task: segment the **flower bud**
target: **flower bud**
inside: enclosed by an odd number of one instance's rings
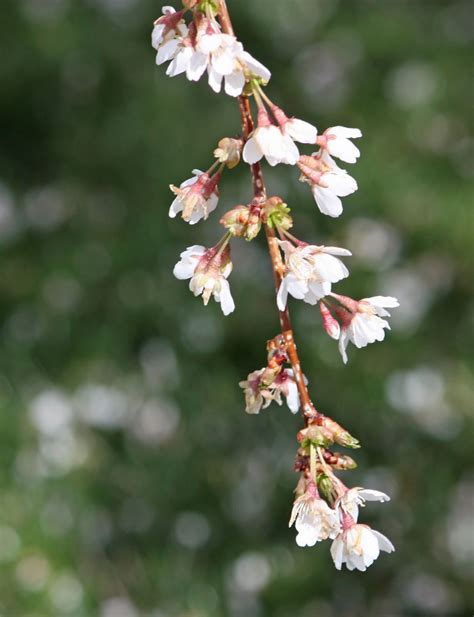
[[[332,505],[333,505],[338,496],[338,492],[332,481],[330,477],[325,474],[319,474],[317,480],[317,485],[320,492],[327,501]]]
[[[323,327],[328,335],[333,339],[338,340],[340,335],[340,330],[341,330],[339,322],[337,321],[328,308],[323,302],[319,302],[319,306],[322,319]]]
[[[323,457],[326,463],[330,465],[335,469],[340,470],[349,470],[357,468],[357,463],[350,457],[337,452],[334,453],[328,450],[324,450]]]
[[[225,228],[229,230],[232,235],[238,237],[243,237],[246,231],[249,218],[249,207],[242,205],[237,205],[222,216],[220,222]]]
[[[322,447],[327,447],[334,442],[333,435],[331,431],[323,426],[320,426],[316,424],[309,424],[307,427],[299,431],[297,438],[302,447],[306,448],[311,444]]]
[[[322,416],[322,427],[326,431],[330,433],[332,437],[332,441],[336,443],[345,447],[355,448],[359,448],[360,444],[358,440],[351,436],[349,432],[344,429],[336,422],[330,418],[326,416]]]
[[[214,155],[220,163],[225,163],[228,168],[231,169],[235,167],[240,161],[242,146],[242,141],[238,139],[230,138],[227,137],[222,139],[218,143],[218,147],[214,151]]]

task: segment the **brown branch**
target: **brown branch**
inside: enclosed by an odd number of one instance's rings
[[[288,306],[283,311],[279,310],[279,315],[282,334],[284,338],[289,359],[292,367],[300,398],[302,411],[306,425],[310,418],[315,418],[317,412],[311,400],[304,378],[294,338]],[[275,232],[272,228],[265,224],[265,231],[271,260],[276,292],[277,294],[281,281],[281,256]],[[254,123],[248,96],[242,94],[238,99],[242,122],[242,132],[244,143],[254,129]],[[251,171],[254,196],[254,203],[264,203],[266,199],[266,190],[261,165],[257,162],[251,166]],[[219,17],[223,32],[234,36],[234,31],[225,0],[219,0]]]

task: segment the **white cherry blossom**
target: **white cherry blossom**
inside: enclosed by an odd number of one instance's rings
[[[393,297],[376,296],[356,301],[345,296],[340,296],[336,294],[332,294],[336,299],[340,301],[342,306],[334,309],[337,315],[342,321],[342,326],[339,341],[339,349],[344,362],[348,361],[346,350],[349,342],[352,342],[357,348],[362,348],[376,341],[382,341],[385,336],[385,329],[391,329],[387,320],[381,318],[391,316],[385,308],[393,308],[399,306],[398,300]]]
[[[334,540],[331,547],[331,553],[336,569],[340,570],[344,563],[349,570],[356,570],[364,571],[377,559],[381,550],[391,554],[395,549],[389,539],[379,532],[372,529],[369,526],[360,524],[352,524],[342,531]]]
[[[288,293],[297,299],[302,299],[306,302],[313,305],[330,292],[332,284],[346,277],[349,273],[345,265],[337,256],[351,256],[350,251],[341,248],[310,245],[303,244],[296,246],[287,241],[278,241],[284,252],[286,272],[282,279],[277,296],[277,302],[280,310],[284,310],[286,306]]]
[[[349,139],[359,138],[363,135],[360,130],[356,128],[349,128],[341,126],[336,126],[327,129],[323,134],[318,137],[317,144],[328,151],[329,154],[338,158],[347,163],[355,163],[360,155],[360,151]]]
[[[189,287],[195,296],[202,295],[204,304],[208,304],[211,294],[220,305],[225,316],[234,311],[235,306],[227,279],[233,269],[228,246],[221,253],[217,246],[209,249],[199,245],[193,245],[180,254],[181,259],[174,267],[173,273],[179,280],[191,279]]]
[[[297,531],[296,542],[298,546],[303,547],[308,546],[312,547],[319,541],[329,538],[335,538],[340,532],[341,528],[337,512],[328,505],[324,500],[320,498],[315,483],[310,481],[305,493],[296,499],[293,506],[289,524],[289,528],[294,524]]]
[[[307,122],[294,118],[289,118],[277,106],[272,107],[274,115],[278,122],[278,126],[274,125],[268,113],[263,107],[259,108],[257,123],[257,127],[250,136],[244,147],[243,158],[246,163],[253,164],[265,157],[268,163],[272,166],[282,163],[292,165],[297,163],[300,155],[295,141],[302,143],[315,143],[317,129]]]
[[[220,174],[216,173],[211,177],[206,173],[196,169],[193,172],[194,176],[183,182],[178,189],[175,185],[170,185],[171,190],[175,193],[176,197],[172,203],[169,210],[169,216],[174,219],[178,213],[182,212],[182,219],[191,224],[195,224],[202,219],[206,220],[211,212],[214,211],[217,206],[219,199],[218,183],[220,179]]]
[[[255,76],[265,83],[272,77],[270,71],[248,53],[233,35],[223,33],[216,19],[201,18],[197,26],[194,21],[188,28],[181,18],[183,11],[176,13],[172,7],[163,7],[164,16],[156,21],[152,36],[152,44],[157,50],[157,65],[171,60],[166,72],[170,78],[186,72],[187,80],[198,81],[207,70],[209,86],[216,92],[220,92],[224,81],[225,92],[234,98],[242,93],[246,81]]]
[[[268,163],[272,166],[282,163],[294,165],[298,160],[299,156],[299,152],[294,142],[289,135],[284,135],[280,128],[271,122],[268,112],[264,109],[260,108],[258,113],[257,128],[254,130],[245,144],[243,151],[243,160],[249,164],[253,164],[265,157]]]
[[[374,501],[385,502],[390,500],[390,497],[384,493],[376,490],[366,489],[359,487],[355,487],[346,491],[336,502],[335,506],[336,510],[340,511],[344,514],[349,514],[354,521],[357,522],[359,513],[359,507],[364,506],[366,501]]]
[[[333,217],[341,216],[343,209],[341,198],[347,196],[355,192],[358,188],[356,180],[344,170],[338,167],[334,160],[323,150],[320,154],[309,156],[301,156],[299,160],[298,165],[302,173],[300,181],[307,182],[311,187],[314,199],[321,213]]]

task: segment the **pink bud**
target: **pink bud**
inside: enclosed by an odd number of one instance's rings
[[[338,321],[333,316],[328,308],[324,303],[320,302],[319,305],[324,329],[329,336],[334,339],[338,341],[340,334],[340,325]]]

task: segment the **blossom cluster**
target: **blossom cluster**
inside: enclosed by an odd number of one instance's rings
[[[179,214],[184,221],[192,225],[206,219],[217,209],[223,177],[242,161],[251,167],[255,195],[249,203],[237,204],[219,217],[226,233],[210,249],[198,244],[187,248],[174,268],[176,278],[189,281],[189,289],[207,305],[212,295],[226,316],[235,310],[228,279],[232,270],[231,240],[237,237],[251,242],[265,229],[277,287],[276,300],[283,332],[267,343],[267,365],[252,372],[239,384],[244,393],[246,413],[257,414],[274,402],[281,406],[284,398],[291,413],[302,411],[306,426],[297,435],[299,446],[295,467],[300,475],[290,521],[297,531],[296,541],[299,546],[312,546],[324,539],[332,539],[331,555],[337,568],[365,570],[378,556],[380,551],[391,552],[395,548],[384,535],[359,522],[359,509],[367,501],[388,501],[388,496],[378,491],[347,487],[334,472],[351,469],[357,465],[351,457],[329,450],[334,444],[357,449],[360,443],[333,420],[317,411],[309,398],[306,378],[302,372],[293,339],[288,313],[289,296],[319,309],[323,330],[338,343],[343,362],[347,363],[347,348],[350,341],[357,349],[384,339],[388,325],[389,309],[399,306],[397,299],[389,296],[374,296],[358,300],[334,292],[332,287],[350,276],[346,261],[352,254],[347,248],[312,244],[290,233],[294,223],[290,208],[279,196],[267,197],[259,175],[262,159],[272,167],[282,164],[298,168],[302,182],[309,185],[320,213],[335,218],[343,213],[342,199],[358,190],[357,181],[336,163],[336,159],[348,164],[356,163],[361,153],[353,141],[363,136],[359,129],[336,125],[320,133],[312,123],[289,115],[269,98],[266,88],[271,76],[269,70],[246,51],[228,26],[228,16],[221,14],[226,2],[211,0],[183,0],[184,8],[180,11],[166,5],[154,25],[151,42],[157,53],[157,65],[168,62],[167,75],[185,74],[189,81],[198,81],[206,72],[209,85],[217,94],[223,87],[226,94],[239,99],[243,122],[243,134],[238,137],[221,137],[214,151],[214,161],[205,171],[194,170],[191,178],[170,187],[175,197],[168,214],[173,219]],[[254,125],[250,103],[252,99],[256,107],[256,121]],[[310,146],[314,152],[306,154],[300,152],[301,146]]]
[[[289,524],[290,528],[294,524],[297,532],[296,541],[299,547],[313,546],[320,541],[328,539],[333,539],[330,552],[336,567],[339,571],[344,563],[349,570],[356,570],[365,571],[377,558],[381,551],[390,552],[394,551],[394,546],[384,535],[364,524],[358,523],[359,506],[365,506],[365,501],[387,501],[391,498],[382,492],[355,487],[351,489],[341,486],[339,495],[331,508],[320,496],[317,486],[311,478],[306,484],[305,490],[294,502]]]

